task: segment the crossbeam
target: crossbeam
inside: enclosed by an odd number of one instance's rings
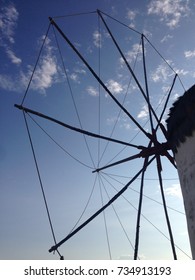
[[[116,139],[93,133],[89,131],[81,129],[82,128],[75,127],[65,123],[54,118],[39,112],[28,108],[21,105],[15,104],[14,106],[20,110],[24,111],[24,112],[32,114],[37,116],[48,120],[58,124],[73,131],[79,132],[79,133],[87,135],[93,137],[98,138],[116,143],[132,147],[139,149],[142,149],[143,147],[126,142]]]

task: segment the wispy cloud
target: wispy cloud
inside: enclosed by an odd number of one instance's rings
[[[170,70],[165,63],[159,65],[158,66],[151,74],[151,79],[155,82],[165,82],[168,78],[171,75]]]
[[[135,19],[138,12],[135,10],[128,9],[127,15],[127,19],[128,19],[132,22],[128,25],[132,28],[135,28]]]
[[[52,84],[58,81],[57,76],[58,78],[57,67],[57,60],[53,52],[53,48],[49,39],[46,39],[44,49],[44,53],[42,55],[36,68],[32,79],[30,87],[31,89],[39,91],[44,94],[46,89],[52,86]],[[4,75],[2,74],[0,78],[0,87],[7,90],[14,91],[19,91],[24,90],[27,86],[33,71],[33,65],[28,65],[26,70],[21,68],[17,75],[13,76]],[[7,50],[7,54],[14,64],[20,64],[21,60],[17,57],[14,54],[11,50]],[[42,36],[42,40],[44,40],[44,36]],[[41,40],[39,38],[38,42]]]
[[[14,4],[10,4],[7,6],[5,6],[1,8],[0,15],[0,41],[2,45],[4,43],[1,41],[6,40],[10,42],[8,43],[13,43],[16,41],[14,40],[15,28],[16,28],[19,14]]]
[[[112,116],[106,119],[107,126],[108,125],[113,127],[117,122],[119,124],[119,128],[127,130],[130,130],[132,128],[131,124],[129,120],[129,118],[128,118],[124,115],[120,116]]]
[[[133,44],[131,49],[125,53],[125,56],[128,62],[129,63],[130,63],[136,59],[139,53],[140,55],[142,52],[142,48],[141,50],[140,44],[136,43],[137,44]],[[119,61],[121,66],[125,65],[124,64],[124,61],[122,57],[121,57]]]
[[[98,48],[101,48],[102,46],[102,37],[98,30],[95,30],[93,34],[93,41],[94,45]]]
[[[137,118],[140,119],[145,120],[148,116],[148,106],[147,105],[143,105],[143,106],[140,112],[138,113]]]
[[[165,191],[166,195],[167,195],[180,198],[182,197],[182,194],[181,189],[179,184],[173,184],[172,186],[165,189]]]
[[[130,10],[130,8],[127,13],[127,18],[131,20],[134,20],[137,14],[138,13],[134,10]]]
[[[188,70],[180,69],[174,67],[174,71],[180,76],[185,76],[190,72]]]
[[[173,38],[173,36],[168,34],[169,35],[165,35],[161,40],[161,43],[167,42],[168,40]]]
[[[12,77],[8,75],[2,74],[0,74],[0,88],[4,89],[2,90],[11,91],[19,91],[21,89],[20,85],[19,80]]]
[[[159,16],[161,22],[165,22],[165,24],[170,28],[172,29],[177,28],[182,17],[189,15],[189,10],[190,12],[189,5],[189,1],[187,0],[153,0],[149,3],[148,8],[148,13],[149,15],[154,14],[158,16]]]
[[[6,49],[6,53],[8,57],[11,61],[12,63],[17,65],[21,64],[22,60],[21,58],[17,57],[15,53],[10,49],[7,47]]]
[[[41,63],[41,64],[36,71],[32,81],[32,85],[33,89],[43,91],[51,86],[54,81],[54,77],[57,72],[57,68],[55,59],[54,58],[54,57],[48,55],[44,57]]]
[[[15,42],[15,32],[17,25],[19,14],[14,4],[12,3],[10,4],[2,7],[0,11],[0,46],[4,48],[5,52],[11,63],[18,65],[22,62],[21,58],[17,57],[13,50],[13,46]]]
[[[51,42],[49,38],[46,38],[44,46],[44,53],[41,57],[34,73],[31,84],[31,88],[34,90],[37,90],[45,94],[45,90],[50,87],[57,81],[57,60],[53,52],[54,52]],[[32,66],[29,66],[29,70],[27,74],[23,73],[23,81],[25,76],[28,79],[31,74],[32,70]],[[45,39],[45,36],[42,36],[38,41],[38,43],[41,39],[41,41]]]
[[[184,55],[186,58],[191,58],[195,57],[195,50],[188,50],[190,51],[186,51],[185,50]]]
[[[88,86],[86,90],[87,90],[88,94],[92,96],[98,96],[99,94],[97,89],[92,86]]]
[[[77,73],[73,72],[75,73],[71,73],[69,77],[70,77],[70,79],[76,83],[80,83],[79,77]]]
[[[120,94],[123,90],[123,86],[118,82],[112,79],[109,79],[106,84],[106,85],[111,92],[111,93],[116,94]]]

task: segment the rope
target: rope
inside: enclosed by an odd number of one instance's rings
[[[51,24],[50,22],[45,36],[39,52],[36,62],[31,75],[30,79],[28,84],[23,98],[21,104],[22,107],[23,105],[23,104],[27,95],[29,88],[33,78],[34,74],[40,58],[44,45],[48,36],[48,35],[50,28]]]
[[[108,94],[114,101],[124,112],[137,126],[150,140],[150,134],[145,131],[142,127],[136,120],[128,111],[126,108],[124,108],[118,100],[111,92],[108,88],[98,76],[96,73],[86,60],[72,43],[69,39],[60,28],[54,21],[51,17],[50,19],[51,23],[52,23],[64,39],[69,45],[72,49],[86,66],[94,77],[101,85]],[[101,17],[101,14],[100,15]]]
[[[110,260],[112,260],[111,250],[109,238],[108,229],[107,224],[105,211],[103,211],[104,224],[106,233],[106,237],[108,249],[109,255]],[[104,204],[102,190],[100,177],[98,177],[99,179],[99,185],[101,200],[102,206],[102,208]]]
[[[28,124],[25,113],[23,110],[23,114],[27,131],[31,147],[34,160],[38,177],[40,185],[43,198],[47,214],[51,231],[55,244],[57,243],[52,222],[51,218],[47,201],[43,185],[39,168],[35,152],[31,136]],[[63,259],[63,256],[59,253],[58,249],[57,252],[60,257],[60,259]]]
[[[28,113],[27,113],[28,115],[37,126],[52,140],[60,149],[73,159],[77,162],[86,167],[90,169],[94,169],[92,167],[82,162],[77,158],[75,157],[71,154],[56,141],[48,132],[47,133],[45,129],[43,129],[43,127]]]
[[[73,231],[79,223],[82,218],[84,214],[85,213],[90,201],[95,188],[96,183],[97,179],[98,173],[97,173],[95,178],[93,186],[90,194],[85,206],[79,218],[72,229],[71,230],[69,234],[73,232]]]
[[[81,129],[83,129],[80,117],[76,103],[73,93],[73,92],[70,81],[65,65],[62,54],[58,39],[57,38],[55,30],[53,24],[52,26],[53,30],[55,39],[56,40],[56,44],[59,52],[62,63],[64,74],[67,80],[68,87],[71,95],[72,100],[76,114],[79,124]],[[84,141],[91,160],[94,167],[95,169],[95,165],[89,146],[85,135],[83,134]]]
[[[92,12],[88,12],[78,13],[70,14],[59,16],[54,16],[53,18],[57,19],[71,17],[77,16],[88,15],[98,13],[95,11],[90,11]]]
[[[110,136],[111,138],[115,130],[117,124],[119,120],[120,116],[122,112],[122,110],[123,109],[119,108],[119,111],[115,122],[113,126],[112,130],[110,134]],[[133,78],[131,74],[131,76],[127,87],[126,93],[125,91],[125,95],[122,101],[122,106],[124,106],[125,102],[128,92],[129,89]],[[137,51],[134,63],[133,68],[132,68],[134,72],[136,66],[139,52],[141,44],[141,40],[140,42],[139,47],[137,50]],[[105,147],[99,162],[100,163],[107,149],[109,144],[111,143],[108,141]],[[124,147],[118,154],[117,152],[117,155],[108,162],[106,163],[108,164],[112,162],[119,154],[127,148],[128,147]],[[135,137],[134,137],[128,142],[131,143],[134,139]],[[138,133],[136,135],[141,132],[139,130]]]
[[[117,212],[113,204],[111,205],[114,212],[116,216],[123,231],[129,243],[133,250],[134,250],[134,247],[124,227],[118,214],[117,213]],[[99,173],[100,175],[101,182],[104,188],[105,192],[106,193],[109,200],[110,200],[110,197],[103,181],[102,178],[104,178],[104,180],[108,182],[112,187],[114,187],[111,183],[107,181],[101,173]],[[123,195],[122,196],[123,198]]]
[[[170,238],[165,235],[167,234],[165,234],[156,226],[142,213],[141,212],[141,216],[150,224],[162,235],[169,241],[170,241]],[[137,209],[124,195],[121,195],[121,196],[131,207],[137,211],[138,211],[138,207]],[[118,192],[118,189],[109,181],[105,178],[105,176],[104,177],[102,173],[101,175],[108,184],[117,192]],[[191,259],[191,258],[186,252],[181,249],[178,245],[174,244],[176,248],[177,248],[184,254],[189,258]],[[171,208],[170,209],[185,215],[185,214],[174,209],[167,206],[167,208]],[[162,205],[163,204],[150,198],[144,195],[143,196],[148,198]],[[131,188],[129,188],[129,189],[134,191],[136,191]],[[105,175],[109,175],[108,174],[103,174]],[[125,184],[120,183],[123,185]],[[107,176],[109,177],[111,176]],[[137,190],[136,192],[138,192]]]
[[[127,189],[142,172],[143,171],[143,167],[125,186],[114,196],[101,208],[97,211],[88,219],[82,224],[77,228],[70,234],[63,239],[57,244],[53,246],[49,249],[49,252],[53,252],[54,251],[65,242],[68,240],[84,227],[100,214],[103,211],[109,206],[124,193]],[[152,160],[151,158],[149,162],[148,160],[148,165],[147,165],[148,167],[151,163],[155,158],[156,157],[152,157]]]
[[[108,176],[111,179],[122,185],[124,184],[118,180],[114,178],[112,178],[112,176],[123,177],[121,178],[126,178],[130,179],[131,177],[124,176],[120,176],[112,174],[103,173],[103,174]],[[161,205],[163,205],[162,203],[148,196],[143,194],[143,196],[152,201]],[[173,208],[169,206],[166,207],[169,208],[169,209],[174,211],[180,214],[185,215],[185,213]],[[136,190],[131,187],[129,187],[130,190],[139,194],[140,194],[140,192]],[[159,179],[152,179],[144,178],[144,180],[152,180],[159,181]],[[162,179],[165,180],[176,180],[174,179]],[[141,178],[137,178],[136,180],[141,180]]]

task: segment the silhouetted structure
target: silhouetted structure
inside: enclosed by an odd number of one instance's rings
[[[185,92],[183,96],[178,99],[173,105],[170,111],[169,117],[167,121],[168,135],[168,140],[174,153],[175,159],[177,165],[180,182],[181,186],[185,209],[187,221],[189,237],[191,246],[192,256],[195,260],[195,85]]]

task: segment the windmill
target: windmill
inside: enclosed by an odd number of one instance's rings
[[[195,147],[194,132],[195,124],[194,120],[195,98],[195,86],[193,86],[185,92],[183,96],[178,99],[173,105],[170,112],[170,115],[167,121],[168,133],[168,139],[174,152],[177,165],[178,172],[183,196],[185,208],[188,227],[188,231],[190,240],[191,248],[193,259],[195,258],[195,224],[194,217],[195,195],[194,185],[195,163]]]
[[[163,121],[164,115],[171,98],[171,93],[178,87],[184,88],[180,78],[172,66],[168,63],[144,34],[137,31],[101,11],[72,15],[75,21],[75,16],[96,16],[98,28],[98,44],[96,66],[92,66],[94,60],[89,54],[92,50],[88,49],[87,59],[79,50],[79,44],[73,43],[74,38],[73,34],[68,34],[63,29],[56,21],[63,17],[50,18],[49,26],[34,69],[21,103],[14,106],[23,112],[24,118],[43,197],[54,243],[49,252],[57,251],[61,259],[62,255],[59,251],[60,246],[77,234],[103,212],[107,239],[109,239],[105,215],[105,211],[123,196],[132,184],[139,178],[140,181],[138,204],[136,209],[137,213],[135,220],[135,242],[132,246],[135,260],[139,258],[140,232],[141,220],[143,216],[143,206],[144,188],[146,179],[145,175],[152,164],[156,164],[157,179],[162,200],[162,206],[167,227],[168,235],[167,239],[170,241],[173,258],[177,259],[175,244],[165,196],[162,172],[162,158],[166,158],[172,167],[176,167],[174,158],[171,154],[172,147],[167,137],[167,131]],[[99,179],[102,205],[91,214],[88,218],[81,222],[93,192],[93,188],[86,205],[77,223],[61,241],[57,241],[41,174],[28,118],[36,125],[60,148],[79,163],[88,168],[88,176],[94,176],[94,186]],[[53,37],[56,42],[56,48],[62,61],[60,68],[63,72],[67,86],[70,92],[70,98],[77,116],[77,125],[72,124],[76,120],[71,117],[68,122],[60,119],[57,112],[63,103],[58,101],[58,107],[51,106],[52,112],[57,111],[56,117],[25,105],[29,95],[30,88],[33,84],[33,79],[37,77],[36,72],[41,55],[51,30],[53,31]],[[89,87],[89,82],[95,81],[97,89],[95,93],[99,98],[98,104],[103,103],[104,111],[99,107],[95,109],[93,101],[83,110],[89,122],[85,128],[78,112],[78,106],[88,105],[80,99],[78,104],[71,85],[69,72],[64,61],[64,55],[66,60],[76,60],[76,65],[83,65],[83,71],[88,73],[83,80]],[[152,98],[150,94],[146,46],[152,49],[152,55],[157,55],[170,72],[170,82],[163,95],[161,102],[159,102],[159,95]],[[73,140],[69,143],[72,150],[76,149],[78,153],[82,153],[82,149],[79,149],[79,142],[81,138],[92,162],[91,166],[83,161],[73,156],[66,150],[38,123],[38,119],[57,125],[75,135]],[[116,63],[120,63],[122,71],[126,71],[129,81],[122,99],[117,96],[117,93],[122,91],[118,84],[107,77],[111,74],[108,61],[110,56],[110,62],[116,58]],[[119,26],[134,34],[139,40],[139,44],[135,44],[132,38],[133,50],[131,54],[121,49],[125,47],[125,43],[120,43],[109,26],[112,21],[117,31]],[[105,172],[111,169],[133,163],[133,174],[124,184],[116,180],[114,185],[108,182],[108,178],[115,180],[114,175]],[[144,103],[145,113],[147,112],[148,119],[145,124],[139,122],[136,116],[134,105],[131,98],[141,98]],[[134,127],[134,133],[130,141],[127,137],[128,132],[122,140],[120,119]],[[106,53],[106,60],[102,60],[101,39],[100,33],[105,35],[105,42],[114,49]],[[115,119],[113,129],[107,134],[108,106],[110,106]],[[96,109],[102,115],[98,117],[97,129],[95,133],[92,118]],[[115,194],[110,195],[104,187],[103,179],[115,189]],[[97,150],[97,163],[93,161],[94,146]],[[105,204],[102,194],[103,187],[108,198]],[[62,41],[67,46],[67,55],[60,45]],[[133,89],[140,94],[133,95],[128,93]],[[116,150],[116,145],[121,145],[124,149]],[[103,156],[107,153],[108,158],[104,161]],[[109,253],[111,258],[110,245],[108,240]],[[136,137],[141,135],[139,144]],[[67,106],[65,112],[69,111],[71,107]],[[93,141],[97,141],[90,151]],[[116,190],[116,184],[122,186]],[[87,29],[94,25],[87,24]],[[73,180],[78,177],[72,174]],[[136,69],[138,62],[141,67]],[[30,96],[30,103],[34,103]],[[82,156],[86,158],[85,151]],[[118,219],[115,208],[113,209]],[[108,78],[106,83],[104,76]],[[122,224],[120,218],[118,223]],[[129,46],[129,41],[125,42]],[[120,74],[120,78],[125,77]],[[76,81],[76,76],[72,77]],[[102,146],[102,142],[107,143]],[[142,160],[137,163],[137,159]],[[67,15],[66,19],[71,17]]]

